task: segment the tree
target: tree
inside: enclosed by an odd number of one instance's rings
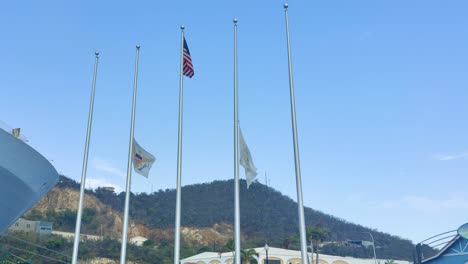
[[[387,264],[397,264],[392,258],[391,260],[388,260],[384,263]]]
[[[151,248],[155,246],[155,244],[154,240],[148,239],[144,241],[143,244],[144,247],[151,247]]]
[[[256,256],[258,257],[260,255],[253,249],[244,249],[246,250],[241,250],[241,260],[242,264],[250,264],[251,259],[252,260],[257,260],[253,257]]]
[[[318,224],[315,227],[309,226],[306,229],[306,236],[309,241],[313,241],[313,245],[316,245],[316,250],[317,258],[316,263],[318,263],[319,255],[318,249],[319,247],[319,243],[323,242],[326,238],[329,232],[329,230],[328,229],[323,227]]]
[[[234,250],[234,241],[235,240],[231,239],[223,246],[222,250],[227,251],[233,252]]]
[[[312,240],[315,242],[323,242],[326,238],[329,232],[330,231],[326,228],[316,225],[315,227],[309,226],[306,229],[306,237],[310,240],[308,241]]]

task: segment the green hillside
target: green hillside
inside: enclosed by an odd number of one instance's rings
[[[297,203],[290,198],[271,188],[259,183],[253,183],[248,190],[245,181],[241,181],[240,188],[241,232],[246,246],[263,246],[266,240],[272,246],[299,249],[297,217]],[[404,239],[364,227],[306,207],[305,212],[306,226],[320,226],[328,231],[324,238],[324,242],[329,242],[321,248],[321,253],[347,256],[364,257],[372,257],[372,249],[353,246],[341,242],[351,239],[369,240],[368,235],[361,232],[372,232],[378,247],[377,253],[380,258],[392,259],[411,259],[413,246],[409,240]],[[234,214],[234,180],[198,184],[182,187],[182,226],[201,227],[211,227],[217,223],[233,224]],[[164,229],[174,227],[175,209],[175,190],[167,189],[148,194],[144,193],[131,195],[130,210],[130,217],[153,228]],[[100,201],[118,211],[123,212],[125,193],[116,194],[99,188],[89,193],[96,196]],[[60,185],[78,188],[78,184],[68,179],[64,179]]]

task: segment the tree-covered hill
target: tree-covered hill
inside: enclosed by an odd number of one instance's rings
[[[241,181],[240,189],[241,232],[245,245],[256,246],[262,246],[267,240],[269,245],[294,249],[298,248],[297,233],[298,233],[297,208],[296,202],[272,188],[259,183],[253,183],[248,190],[245,181]],[[305,218],[307,226],[320,226],[328,230],[324,241],[329,243],[321,249],[326,254],[350,255],[360,257],[371,257],[371,249],[357,248],[339,242],[351,239],[369,240],[368,235],[361,232],[372,232],[378,247],[377,253],[381,258],[410,259],[413,246],[410,241],[361,226],[309,208],[305,208]],[[181,222],[182,226],[199,227],[211,227],[215,224],[220,223],[233,224],[234,214],[234,181],[230,180],[191,185],[182,187],[182,215]],[[148,194],[144,193],[131,195],[130,210],[130,217],[152,228],[164,229],[174,227],[176,190],[167,189]],[[124,203],[124,193],[118,194],[99,188],[93,192],[89,190],[89,194],[95,195],[101,202],[110,206],[115,210],[122,212]],[[78,184],[64,177],[59,185],[78,188]]]

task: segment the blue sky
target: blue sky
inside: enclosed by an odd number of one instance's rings
[[[283,2],[275,1],[127,1],[68,1],[28,2],[8,1],[1,4],[0,85],[4,95],[0,99],[0,119],[13,127],[21,127],[30,144],[53,162],[58,171],[76,180],[80,179],[95,51],[101,52],[96,91],[94,118],[89,159],[88,186],[109,185],[124,189],[129,134],[135,46],[141,44],[135,135],[139,143],[158,158],[148,179],[134,174],[132,191],[141,192],[176,187],[176,169],[180,27],[184,23],[195,69],[195,78],[185,79],[184,98],[183,185],[233,178],[233,17],[239,18],[239,82],[241,127],[260,174],[258,180],[263,183],[266,170],[271,186],[296,200]],[[305,205],[351,221],[418,242],[434,234],[454,229],[468,221],[468,103],[468,22],[466,1],[290,1],[290,24],[298,126]]]

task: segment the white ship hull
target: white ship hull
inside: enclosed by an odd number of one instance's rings
[[[12,224],[28,210],[38,202],[58,181],[58,173],[49,161],[31,147],[4,130],[0,129],[0,234],[3,234],[6,230]]]

